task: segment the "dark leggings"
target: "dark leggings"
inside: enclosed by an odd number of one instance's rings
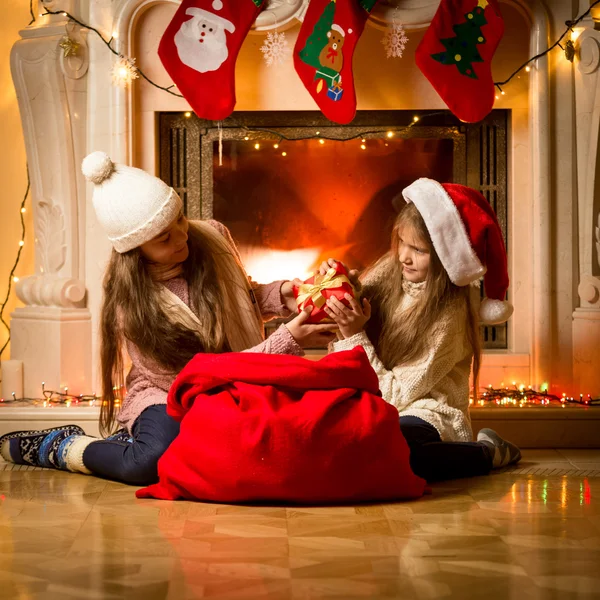
[[[132,429],[132,441],[102,440],[89,444],[83,453],[83,463],[94,475],[132,485],[148,485],[158,481],[157,462],[178,434],[180,425],[166,414],[166,405],[155,405],[147,408],[143,411],[135,422]]]
[[[431,425],[418,417],[410,416],[400,416],[400,423],[401,430],[410,448],[410,464],[414,473],[429,482],[485,475],[489,474],[492,468],[492,457],[491,452],[486,445],[478,442],[443,442],[437,430]]]

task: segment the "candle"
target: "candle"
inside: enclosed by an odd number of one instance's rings
[[[6,360],[1,362],[2,388],[2,398],[11,399],[13,393],[15,394],[14,398],[19,399],[23,398],[23,362],[18,360]]]

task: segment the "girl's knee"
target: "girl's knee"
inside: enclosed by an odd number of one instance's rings
[[[145,457],[141,460],[133,460],[125,462],[123,466],[122,479],[125,482],[131,485],[149,485],[158,482],[158,459],[153,457]]]

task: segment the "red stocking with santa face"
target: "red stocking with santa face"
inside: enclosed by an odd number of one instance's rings
[[[498,0],[442,0],[432,22],[416,52],[416,64],[432,84],[442,99],[455,116],[466,122],[476,122],[486,117],[493,108],[495,92],[491,71],[491,60],[502,37],[504,29],[503,20],[498,7]]]
[[[364,28],[367,18],[378,0],[311,0],[295,46],[294,55],[295,68],[303,83],[327,118],[341,124],[349,123],[354,117],[356,112],[356,98],[352,70],[353,53]]]
[[[183,0],[173,19],[168,26],[159,45],[158,54],[166,70],[194,111],[199,117],[212,120],[221,120],[230,115],[235,105],[235,65],[240,48],[250,28],[260,11],[264,0]]]

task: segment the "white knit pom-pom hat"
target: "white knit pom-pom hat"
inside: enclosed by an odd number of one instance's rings
[[[139,169],[112,162],[109,156],[103,152],[97,151],[88,155],[82,162],[82,171],[86,178],[94,184],[93,203],[97,217],[116,251],[122,253],[129,251],[151,240],[158,235],[172,223],[183,209],[183,204],[177,193],[161,180]]]

